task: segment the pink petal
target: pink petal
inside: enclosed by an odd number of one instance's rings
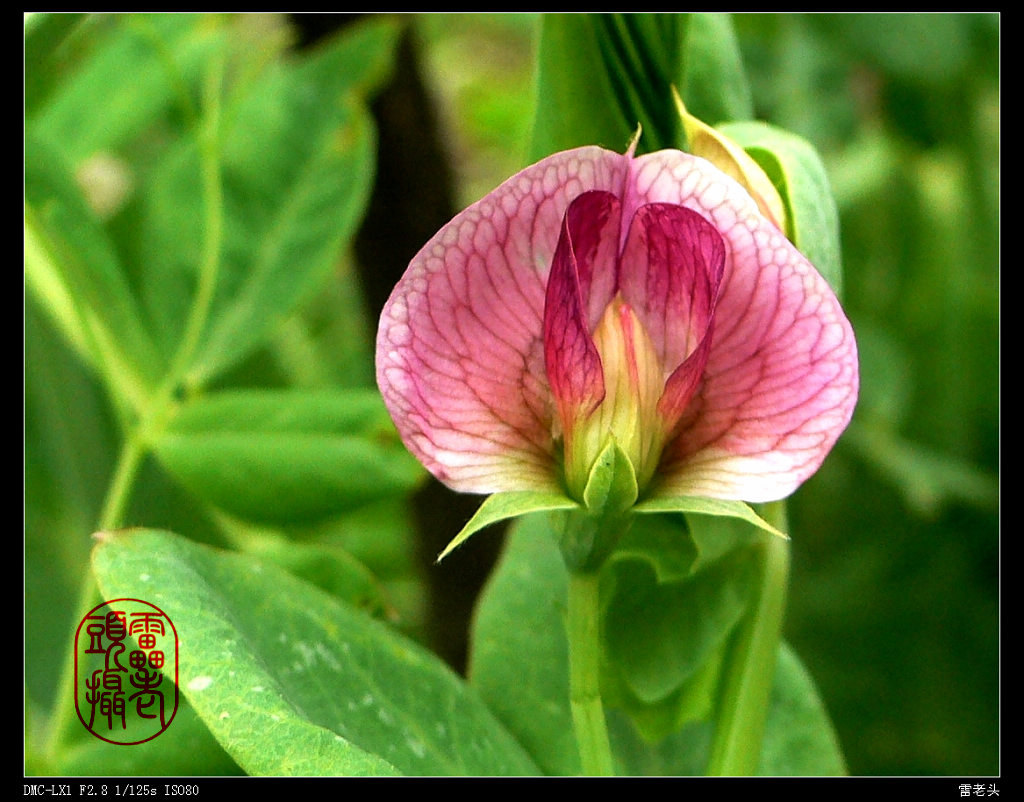
[[[709,354],[713,314],[723,270],[725,253],[722,238],[710,223],[693,210],[681,206],[657,203],[640,206],[631,224],[622,257],[619,279],[621,295],[635,312],[651,338],[669,379],[658,407],[668,430],[672,429],[695,391]]]
[[[633,166],[637,202],[675,202],[702,213],[724,237],[727,252],[722,284],[714,317],[714,331],[702,382],[680,422],[677,438],[665,449],[661,469],[664,481],[657,492],[758,501],[784,498],[816,471],[852,416],[859,382],[854,334],[832,290],[816,270],[772,224],[762,217],[747,192],[699,158],[665,150],[636,159]]]
[[[456,490],[483,493],[512,490],[555,489],[559,487],[553,456],[552,410],[542,342],[545,284],[569,201],[593,188],[620,194],[629,168],[624,156],[597,148],[584,148],[554,155],[517,174],[480,201],[459,214],[417,253],[383,310],[377,337],[377,382],[405,444],[433,474]]]
[[[620,225],[618,198],[607,192],[590,191],[576,198],[567,210],[549,274],[544,313],[544,341],[546,369],[553,397],[557,405],[563,432],[571,432],[575,422],[593,412],[605,394],[602,361],[591,335],[615,291],[618,241]]]

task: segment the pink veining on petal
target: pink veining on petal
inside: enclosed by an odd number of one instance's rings
[[[711,346],[714,310],[722,277],[725,254],[722,238],[712,225],[695,211],[678,205],[655,203],[641,206],[634,216],[622,255],[619,284],[623,298],[635,311],[654,344],[667,376],[665,391],[658,406],[667,428],[671,430],[693,395],[704,369]]]
[[[590,415],[603,398],[605,393],[602,361],[591,335],[615,290],[619,218],[619,201],[612,193],[592,191],[581,195],[571,203],[566,213],[548,277],[543,326],[546,370],[554,400],[558,408],[562,433],[571,431],[574,421]]]
[[[635,169],[637,190],[646,201],[678,203],[698,211],[712,222],[725,240],[727,255],[715,316],[713,340],[700,387],[685,412],[676,438],[663,455],[664,491],[762,502],[784,497],[815,472],[852,416],[859,384],[854,334],[835,296],[823,278],[783,235],[757,211],[755,203],[743,189],[698,158],[665,150],[639,159]]]
[[[545,369],[542,336],[546,280],[566,210],[572,200],[591,188],[620,193],[628,167],[623,155],[592,147],[557,154],[522,171],[493,192],[455,217],[417,253],[383,310],[377,337],[377,383],[405,444],[433,474],[456,490],[481,493],[521,489],[555,489],[558,482],[553,453],[552,403]]]
[[[559,488],[554,444],[571,414],[586,415],[603,393],[602,367],[591,335],[617,291],[652,342],[666,374],[656,425],[672,429],[659,466],[660,484],[653,492],[761,501],[785,497],[816,470],[853,414],[858,382],[856,348],[851,327],[825,280],[759,211],[746,191],[704,160],[673,150],[633,158],[594,147],[557,154],[523,171],[452,220],[415,257],[382,313],[377,345],[378,384],[405,443],[434,474],[455,489],[472,492]]]

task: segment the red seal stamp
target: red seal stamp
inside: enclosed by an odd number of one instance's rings
[[[132,745],[151,740],[167,729],[178,709],[178,638],[173,623],[161,609],[143,600],[124,598],[105,602],[92,610],[82,619],[75,636],[75,702],[78,715],[85,727],[97,737],[112,744]]]

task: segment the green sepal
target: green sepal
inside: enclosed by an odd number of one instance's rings
[[[438,556],[438,563],[452,551],[475,533],[486,527],[504,520],[536,512],[546,512],[579,509],[579,505],[567,496],[556,492],[534,491],[514,491],[494,494],[485,499],[472,518]]]
[[[609,438],[605,447],[592,465],[583,494],[583,503],[589,515],[601,518],[623,514],[633,506],[638,497],[639,491],[634,467],[628,456],[613,438]]]
[[[682,513],[737,518],[745,521],[771,534],[788,540],[789,536],[766,521],[744,502],[700,497],[680,496],[678,497],[654,497],[641,502],[632,508],[634,513]]]
[[[629,530],[632,517],[631,511],[639,493],[635,470],[632,462],[613,437],[609,437],[604,448],[591,467],[583,493],[583,509],[565,516],[561,531],[560,547],[567,566],[573,571],[591,572],[601,565],[616,546],[624,533]]]

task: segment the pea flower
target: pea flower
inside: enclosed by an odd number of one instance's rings
[[[528,167],[452,219],[417,253],[382,311],[377,341],[377,383],[405,444],[436,477],[457,491],[491,494],[506,491],[554,492],[580,503],[594,462],[611,441],[629,458],[640,499],[687,496],[754,502],[783,499],[816,471],[851,418],[857,394],[858,371],[853,331],[828,283],[764,214],[744,188],[704,159],[672,149],[635,157],[633,144],[625,154],[590,146],[558,153]]]

